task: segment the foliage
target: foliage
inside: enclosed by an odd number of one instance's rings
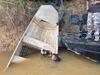
[[[19,0],[19,3],[22,8],[26,8],[25,7],[27,4],[27,0]]]

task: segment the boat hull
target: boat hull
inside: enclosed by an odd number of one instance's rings
[[[85,39],[81,39],[70,36],[71,37],[63,37],[62,40],[63,45],[68,48],[68,50],[75,52],[75,53],[86,57],[87,58],[94,59],[92,60],[100,61],[100,42],[86,41]]]

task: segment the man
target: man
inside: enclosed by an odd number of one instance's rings
[[[94,34],[95,37],[94,41],[99,41],[99,37],[100,27],[100,0],[87,0],[87,5],[88,15],[87,26],[88,32],[86,38],[87,39],[89,39],[93,36],[91,35],[94,28],[95,33]]]
[[[59,18],[62,18],[64,11],[64,0],[55,0],[55,2],[56,8],[58,12]]]
[[[62,19],[61,21],[62,15],[61,7],[63,4],[63,0],[55,0],[56,10],[58,11],[59,19],[59,20],[57,24],[59,25],[59,29],[60,31],[62,27],[61,26],[60,24],[62,24]],[[53,54],[52,56],[52,60],[55,61],[60,61],[61,60],[59,56],[57,55],[59,54]],[[60,27],[61,27],[61,28],[60,28]]]
[[[65,19],[64,21],[65,17],[64,4],[64,0],[55,0],[56,10],[58,11],[59,19],[57,23],[58,26],[59,24],[59,32],[61,32],[64,24],[65,23]]]

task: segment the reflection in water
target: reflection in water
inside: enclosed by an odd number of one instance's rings
[[[40,52],[35,52],[33,55],[26,57],[30,59],[28,60],[27,61],[15,64],[12,64],[7,71],[3,73],[2,70],[4,66],[7,62],[9,58],[10,54],[8,56],[8,53],[1,53],[0,56],[0,68],[1,72],[0,70],[1,74],[0,75],[99,75],[100,73],[100,64],[97,64],[84,58],[81,56],[76,55],[70,52],[64,51],[63,50],[60,54],[60,56],[62,59],[62,61],[60,62],[55,62],[51,61],[49,57],[45,57],[40,54]]]

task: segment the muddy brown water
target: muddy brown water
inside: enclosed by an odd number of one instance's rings
[[[26,57],[26,58],[30,59],[23,62],[14,64],[13,64],[4,72],[3,70],[8,61],[9,57],[10,59],[11,53],[6,52],[0,53],[0,75],[100,75],[100,64],[95,63],[89,60],[88,60],[81,56],[79,56],[71,52],[69,52],[64,50],[60,52],[61,62],[55,62],[51,61],[49,57],[45,57],[40,54],[40,52],[37,52],[30,56]]]

